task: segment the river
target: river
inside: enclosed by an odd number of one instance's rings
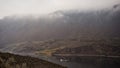
[[[55,57],[51,59],[47,58],[49,59],[46,59],[46,60],[51,62],[59,64],[63,66],[66,66],[68,68],[120,68],[120,58],[93,58],[95,57],[91,58],[87,58],[73,57],[66,57],[68,58],[64,57],[61,58]]]

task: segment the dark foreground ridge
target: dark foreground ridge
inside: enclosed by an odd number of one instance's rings
[[[34,58],[27,56],[23,56],[15,55],[7,53],[1,53],[0,51],[0,68],[67,68],[50,62],[45,61],[40,59]]]

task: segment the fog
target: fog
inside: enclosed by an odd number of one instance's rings
[[[85,10],[89,11],[87,10],[105,9],[114,5],[120,3],[120,0],[0,0],[0,18],[4,17],[4,16],[19,15],[41,15],[46,14],[59,10]]]

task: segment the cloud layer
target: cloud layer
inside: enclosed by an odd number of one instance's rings
[[[100,9],[112,6],[112,5],[120,3],[120,0],[0,0],[0,17],[12,15],[19,15],[34,14],[44,14],[59,10],[67,10],[72,9],[87,10],[85,9],[89,10],[87,9],[91,10],[96,9]]]

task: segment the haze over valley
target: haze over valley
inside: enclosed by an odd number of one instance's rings
[[[61,0],[55,1],[48,3],[48,1],[47,0],[43,1],[44,0],[38,1],[39,0],[33,1],[34,0],[26,1],[24,2],[23,0],[19,1],[18,2],[13,0],[14,1],[8,2],[7,0],[3,2],[4,1],[0,1],[4,3],[9,3],[10,6],[4,5],[2,4],[0,8],[0,51],[4,53],[0,53],[0,63],[2,61],[1,60],[5,60],[8,58],[9,60],[9,55],[13,56],[15,59],[16,55],[12,55],[14,54],[23,55],[18,57],[22,57],[24,56],[28,56],[23,59],[24,60],[29,56],[33,56],[29,58],[34,61],[39,60],[38,64],[43,61],[43,68],[44,66],[44,62],[48,65],[44,68],[48,68],[49,64],[53,67],[54,67],[54,64],[48,62],[52,62],[58,64],[60,65],[56,65],[55,66],[56,67],[65,68],[61,66],[63,66],[70,68],[72,68],[76,65],[76,68],[80,68],[89,64],[88,61],[89,58],[90,66],[93,61],[99,65],[95,67],[93,63],[92,68],[98,68],[99,66],[100,64],[100,68],[105,68],[105,65],[109,65],[108,66],[107,68],[111,68],[115,67],[116,68],[120,68],[119,64],[118,67],[116,63],[120,64],[120,30],[119,32],[120,26],[120,1],[116,0],[105,1],[101,0],[97,4],[95,0],[91,1],[84,0],[86,1],[80,0],[82,1],[74,0],[76,1],[71,0],[68,4],[68,0],[65,1]],[[28,5],[31,6],[32,9],[28,9]],[[7,55],[6,59],[1,55]],[[89,65],[88,67],[84,67],[86,68],[90,68]],[[36,59],[32,57],[40,58]],[[16,61],[20,63],[20,60]],[[1,7],[3,6],[7,8],[5,8]],[[20,4],[23,3],[23,6]],[[8,54],[8,53],[12,53],[12,54]],[[39,66],[35,68],[39,68]],[[91,4],[96,3],[93,5]],[[109,67],[110,64],[112,65]],[[104,62],[106,63],[102,64]],[[47,6],[45,5],[48,4]],[[8,11],[5,10],[10,10]],[[6,53],[3,52],[8,52]],[[25,60],[28,61],[30,60]],[[45,61],[42,60],[47,60]]]

